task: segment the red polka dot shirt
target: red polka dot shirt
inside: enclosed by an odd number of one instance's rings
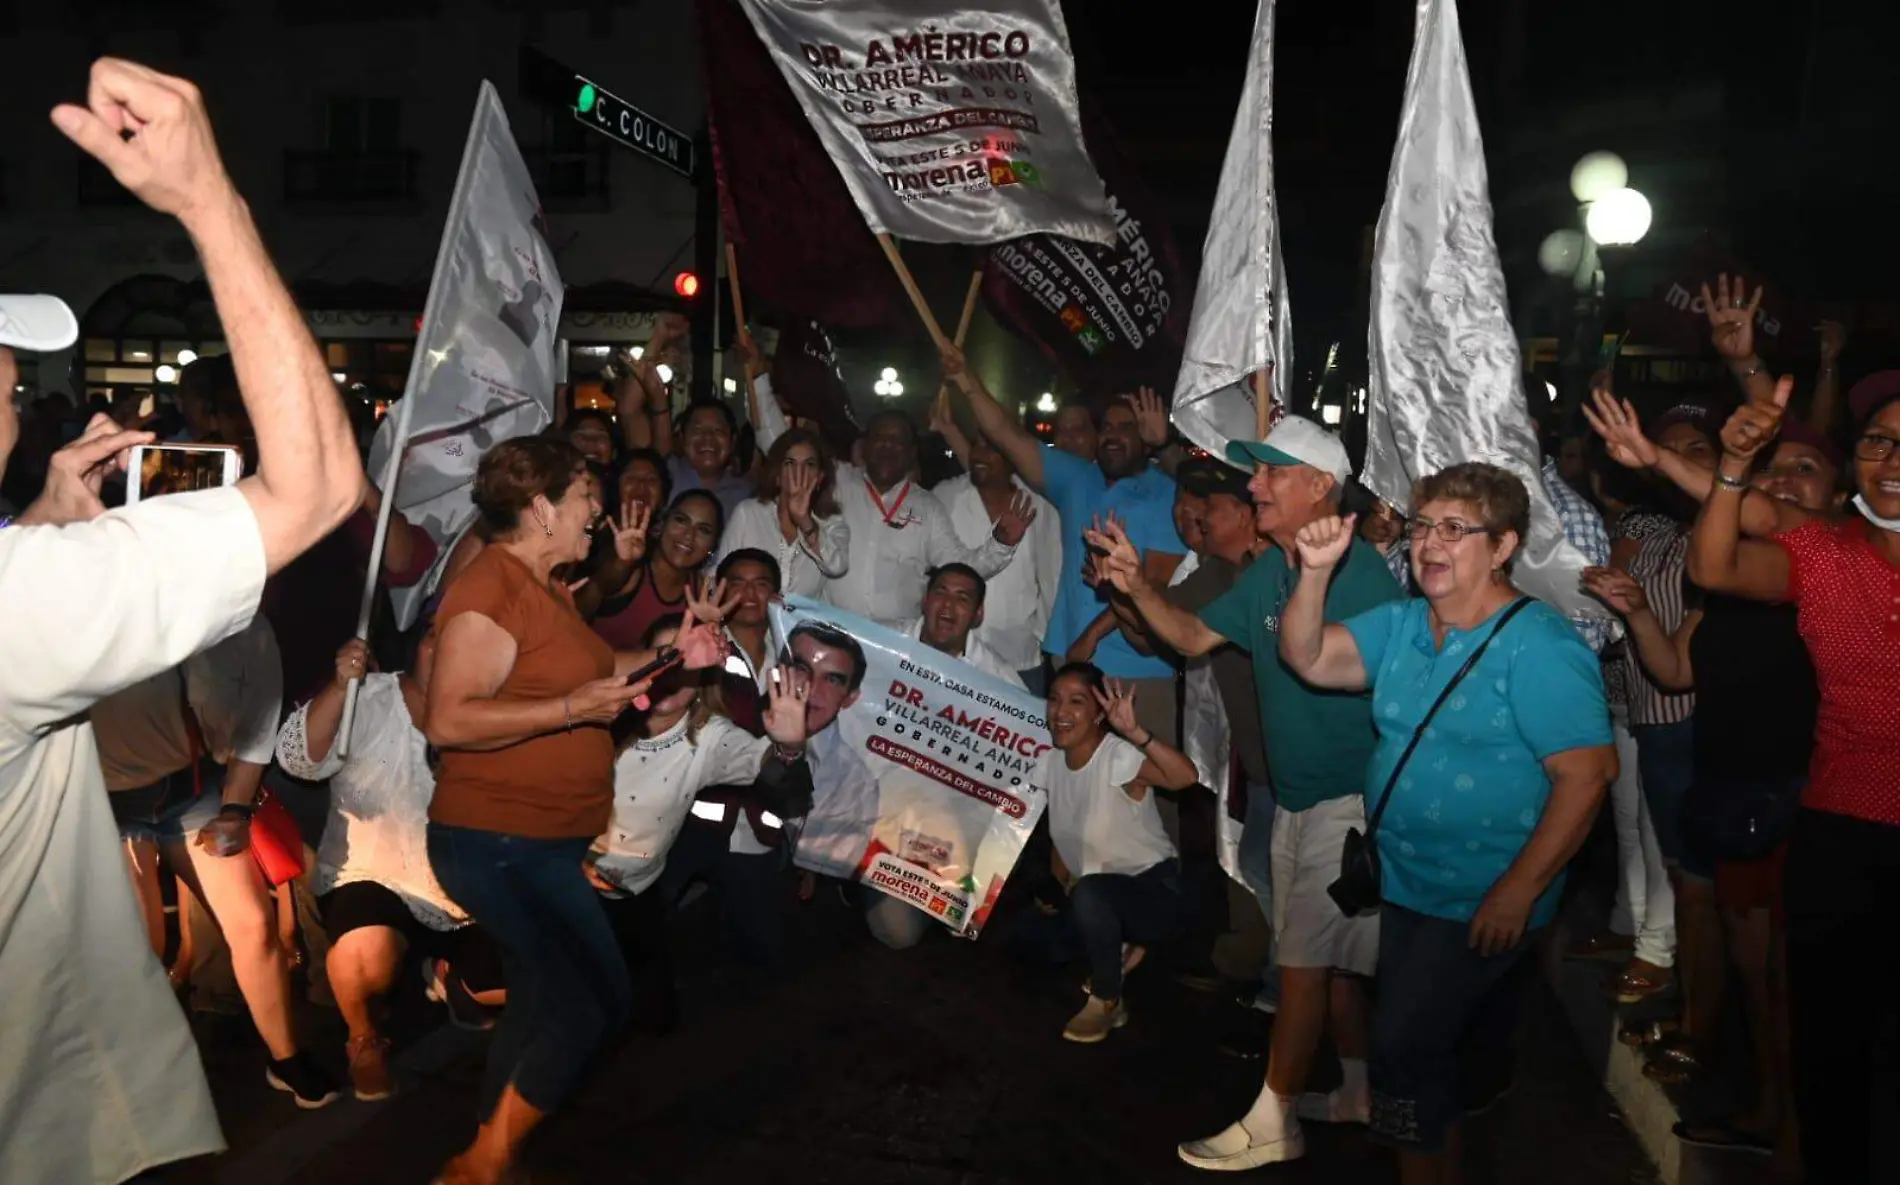
[[[1900,827],[1900,569],[1889,563],[1869,538],[1870,525],[1858,517],[1841,524],[1812,522],[1775,538],[1791,561],[1788,599],[1797,606],[1799,627],[1817,673],[1821,699],[1810,782],[1803,798],[1806,807]]]

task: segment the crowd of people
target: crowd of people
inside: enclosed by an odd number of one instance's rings
[[[474,1141],[441,1170],[447,1185],[495,1182],[621,1031],[664,1032],[677,1016],[667,930],[701,883],[735,958],[769,968],[786,946],[786,909],[830,872],[876,942],[902,951],[941,927],[907,902],[849,884],[836,824],[877,790],[833,725],[869,689],[864,648],[848,631],[808,623],[774,647],[770,608],[787,594],[821,600],[1047,701],[1046,824],[1012,879],[1023,887],[999,941],[1024,958],[1084,963],[1086,1000],[1059,1035],[1089,1045],[1131,1022],[1124,982],[1157,952],[1185,967],[1200,935],[1230,926],[1202,798],[1216,786],[1244,826],[1235,869],[1272,941],[1242,1010],[1259,1024],[1265,1081],[1235,1123],[1178,1147],[1186,1164],[1229,1172],[1304,1156],[1304,1123],[1356,1123],[1396,1150],[1406,1185],[1461,1181],[1462,1123],[1508,1089],[1517,998],[1604,799],[1611,800],[1620,877],[1610,921],[1569,953],[1613,962],[1603,990],[1626,1005],[1676,990],[1681,1018],[1628,1027],[1665,1082],[1708,1072],[1733,970],[1755,1054],[1755,1104],[1725,1122],[1678,1125],[1683,1140],[1761,1152],[1775,1181],[1867,1180],[1874,1042],[1892,995],[1852,969],[1895,923],[1886,907],[1900,867],[1900,389],[1900,371],[1871,376],[1847,395],[1855,431],[1842,434],[1831,371],[1802,422],[1750,339],[1754,303],[1738,281],[1705,294],[1715,343],[1739,381],[1733,414],[1686,403],[1646,422],[1603,381],[1586,410],[1595,440],[1550,438],[1533,483],[1493,464],[1460,463],[1420,478],[1403,507],[1370,496],[1335,433],[1297,414],[1211,458],[1184,447],[1148,390],[1072,402],[1045,445],[948,350],[930,424],[882,410],[847,448],[787,413],[751,336],[740,335],[748,414],[711,400],[679,408],[659,373],[686,331],[668,318],[618,383],[616,412],[567,411],[544,434],[498,442],[479,459],[466,531],[440,543],[394,510],[377,577],[384,590],[428,584],[422,621],[404,631],[384,608],[366,641],[354,622],[382,494],[362,475],[359,437],[223,166],[191,84],[108,58],[54,123],[198,243],[230,350],[186,368],[170,437],[240,450],[242,482],[107,511],[128,449],[156,434],[105,409],[74,435],[56,407],[0,427],[19,513],[0,533],[6,667],[0,678],[0,1127],[0,1177],[34,1181],[114,1181],[221,1144],[174,989],[239,998],[269,1051],[268,1084],[314,1109],[345,1089],[298,1040],[293,984],[321,977],[347,1026],[347,1089],[367,1101],[397,1089],[380,1002],[416,978],[459,1026],[492,1031]],[[1568,618],[1512,582],[1537,498],[1555,509],[1602,609]],[[265,860],[284,778],[322,787],[328,812],[300,877]],[[1210,711],[1225,721],[1232,763],[1210,770],[1182,728]],[[939,439],[968,474],[925,488],[921,455]],[[228,948],[229,986],[203,971],[193,934]],[[1341,1064],[1339,1086],[1309,1090],[1327,1037]],[[175,938],[162,906],[166,876],[181,885]]]

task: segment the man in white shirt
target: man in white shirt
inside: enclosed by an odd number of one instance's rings
[[[53,460],[43,494],[16,524],[0,533],[0,814],[0,1181],[56,1185],[109,1185],[168,1162],[224,1147],[191,1034],[147,943],[119,857],[93,732],[82,713],[99,699],[170,668],[247,625],[256,611],[264,579],[333,530],[362,501],[364,480],[351,428],[328,369],[224,169],[197,88],[129,62],[106,58],[93,65],[86,103],[54,110],[54,123],[151,207],[177,217],[198,248],[256,430],[259,470],[235,487],[172,495],[106,514],[98,493],[107,471],[124,467],[126,449],[153,440],[150,432],[122,431],[102,415]]]
[[[931,571],[923,604],[924,614],[905,631],[907,636],[1017,688],[1028,690],[1015,668],[982,642],[975,631],[986,617],[987,582],[966,564],[948,564]]]
[[[1035,513],[1016,560],[987,580],[986,612],[973,637],[998,655],[1016,671],[1027,688],[1038,695],[1044,691],[1042,645],[1060,585],[1062,542],[1060,517],[1052,505],[1023,482],[1006,456],[980,433],[968,445],[968,474],[941,482],[931,490],[946,509],[961,541],[970,547],[980,546],[1019,495],[1029,498]]]
[[[978,548],[964,545],[939,499],[907,478],[916,469],[918,436],[915,424],[903,413],[891,409],[873,416],[862,439],[863,468],[840,460],[836,466],[836,497],[850,534],[849,567],[844,576],[828,580],[820,597],[832,605],[899,631],[919,612],[929,570],[951,563],[965,563],[987,579],[1007,568],[1037,515],[1027,496],[1011,503]],[[767,383],[758,384],[757,446],[766,452],[788,426]]]

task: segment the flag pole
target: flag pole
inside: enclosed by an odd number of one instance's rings
[[[950,344],[920,291],[913,277],[903,262],[893,238],[887,233],[877,233],[876,238],[939,351],[943,352]]]
[[[1257,439],[1264,440],[1269,432],[1270,408],[1269,377],[1268,366],[1263,366],[1252,374]]]
[[[455,216],[473,182],[475,169],[471,167],[486,121],[487,106],[482,101],[492,89],[485,81],[478,93],[478,106],[466,139],[464,153],[441,236],[432,277],[402,399],[397,402],[390,449],[379,489],[379,508],[359,610],[356,639],[367,640],[403,458],[406,451],[415,398],[427,354],[424,335],[436,321],[446,285],[442,283],[445,262],[451,254],[455,224]],[[347,685],[344,706],[334,746],[338,758],[347,758],[361,679],[352,678]]]
[[[735,245],[729,240],[723,245],[726,262],[737,336],[750,345],[752,341],[745,313]],[[759,418],[759,406],[753,376],[749,367],[742,362],[747,402],[748,421],[756,429]]]
[[[977,299],[983,278],[983,270],[979,268],[973,272],[961,313],[954,340],[954,344],[960,349],[964,346],[968,330],[974,314]],[[940,384],[936,402],[941,405],[948,395],[950,384],[945,382]]]

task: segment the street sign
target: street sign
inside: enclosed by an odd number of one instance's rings
[[[525,45],[520,52],[521,85],[524,91],[542,102],[568,110],[577,121],[691,179],[695,173],[696,157],[693,137],[674,128],[584,76]]]

